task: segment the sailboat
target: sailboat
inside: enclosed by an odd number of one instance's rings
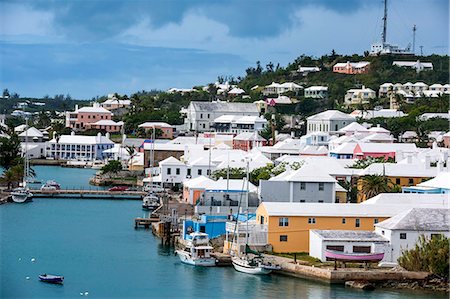
[[[154,211],[161,206],[161,202],[159,197],[156,193],[154,189],[153,182],[153,177],[154,157],[154,153],[155,131],[155,127],[153,127],[152,137],[150,149],[150,167],[151,171],[150,176],[150,187],[148,191],[148,193],[143,199],[142,209],[146,210],[153,212]]]
[[[270,263],[265,261],[262,255],[258,252],[251,249],[248,244],[248,238],[249,232],[248,225],[249,219],[248,214],[248,210],[247,208],[246,231],[245,233],[246,237],[245,254],[241,256],[236,256],[232,257],[232,263],[235,270],[241,272],[249,274],[260,275],[265,275],[269,274],[274,270],[279,270],[282,268],[277,265],[273,265]],[[247,206],[249,201],[249,162],[247,159],[247,190],[246,194]],[[239,213],[236,218],[239,219]],[[237,220],[236,221],[236,228],[237,226]]]
[[[25,138],[24,161],[24,173],[23,177],[22,186],[15,189],[11,192],[11,196],[13,201],[16,203],[22,203],[33,200],[32,199],[33,195],[29,190],[28,186],[27,185],[29,174],[29,168],[28,145],[28,119],[26,115],[25,117],[26,121],[25,128]]]

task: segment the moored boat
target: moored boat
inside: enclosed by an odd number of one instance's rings
[[[144,197],[143,200],[142,208],[145,210],[151,211],[155,211],[156,209],[160,207],[161,203],[160,204],[160,199],[157,195],[153,193],[150,193]]]
[[[40,274],[39,277],[40,281],[50,283],[58,284],[62,284],[64,281],[64,276],[56,275],[44,274]]]
[[[183,263],[195,266],[210,267],[216,265],[216,259],[210,255],[213,250],[213,246],[209,246],[209,239],[207,234],[203,233],[198,233],[196,232],[189,235],[186,246],[183,250],[175,250],[180,259]]]
[[[32,200],[33,195],[29,190],[28,188],[24,187],[20,187],[15,189],[11,192],[11,197],[14,202],[17,203],[22,203],[27,202]]]
[[[366,262],[377,262],[381,261],[384,257],[384,253],[346,253],[338,251],[329,250],[325,250],[325,257],[335,260],[340,261],[347,261],[351,262],[352,261],[357,262],[355,261]]]

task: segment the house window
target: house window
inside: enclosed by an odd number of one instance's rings
[[[343,252],[344,250],[344,246],[336,245],[327,245],[326,248],[328,250],[338,251]]]
[[[301,182],[300,185],[300,190],[305,190],[306,188],[306,183],[305,182]]]
[[[187,176],[191,176],[191,169],[187,169]]]
[[[308,218],[308,223],[311,224],[315,224],[316,223],[316,219],[314,218]]]
[[[353,246],[353,253],[370,253],[371,251],[371,246]]]
[[[342,224],[346,224],[346,218],[342,218]]]
[[[320,182],[322,183],[319,183],[319,188],[318,189],[319,191],[323,191],[324,189],[324,183]]]
[[[203,225],[201,225],[199,229],[200,232],[202,233],[206,233],[206,227]]]
[[[200,114],[200,119],[204,118],[203,117],[203,114]]]
[[[414,182],[413,178],[409,178],[409,185],[413,185],[414,183]]]
[[[207,118],[209,119],[210,118],[210,114],[207,114]]]
[[[400,183],[400,178],[396,178],[396,184],[399,185]]]
[[[304,200],[300,200],[301,203],[304,203],[306,201]]]
[[[382,235],[385,235],[385,231],[383,229],[382,231]]]
[[[200,169],[198,169],[198,175],[202,175],[202,170]]]
[[[171,168],[167,168],[167,174],[170,175],[171,173]]]
[[[322,200],[317,201],[320,203],[321,203],[325,202]]]
[[[360,219],[358,218],[356,219],[355,220],[355,227],[360,227]]]
[[[179,175],[180,173],[180,168],[176,168],[176,175]]]
[[[288,236],[286,235],[280,235],[280,242],[287,242],[288,240]]]
[[[260,224],[264,224],[264,219],[265,221],[264,217],[265,216],[260,216]]]
[[[287,227],[289,224],[289,218],[285,217],[280,217],[279,220],[279,226],[282,226]]]
[[[377,218],[374,219],[374,224],[377,224],[379,221],[379,219]]]
[[[405,233],[400,233],[400,239],[407,239],[407,234]]]

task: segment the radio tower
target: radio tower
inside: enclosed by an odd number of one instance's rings
[[[414,55],[415,53],[415,40],[416,30],[416,26],[414,23],[413,28],[413,38],[412,51]]]

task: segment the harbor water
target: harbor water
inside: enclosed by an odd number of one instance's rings
[[[218,268],[197,268],[182,264],[174,253],[174,249],[162,246],[157,238],[148,230],[135,230],[133,221],[135,217],[143,216],[140,201],[120,200],[51,199],[41,198],[26,204],[16,204],[10,203],[0,206],[0,244],[1,248],[0,271],[0,298],[93,298],[271,298],[428,298],[431,294],[398,291],[394,290],[377,290],[370,292],[348,289],[340,285],[333,285],[278,275],[254,276],[236,272],[232,267]],[[80,181],[88,178],[94,172],[87,170],[60,168],[57,177],[47,177],[62,183],[65,176],[71,182],[87,186],[86,182]],[[40,282],[37,276],[42,273],[65,275],[65,285],[51,285]],[[44,167],[35,168],[40,173],[52,170]],[[91,172],[86,177],[81,171]],[[439,295],[432,294],[436,299]]]

